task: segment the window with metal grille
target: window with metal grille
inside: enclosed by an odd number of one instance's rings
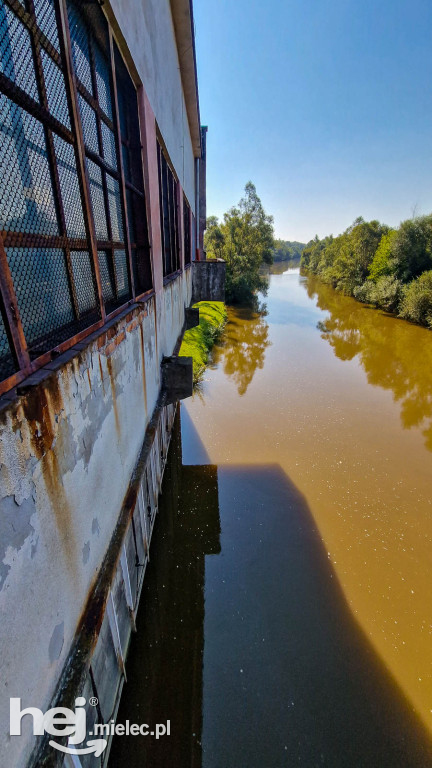
[[[122,193],[122,180],[119,171],[118,147],[116,143],[116,115],[111,68],[108,25],[102,12],[96,5],[85,11],[75,2],[68,0],[67,5],[73,64],[75,73],[79,107],[84,143],[92,209],[96,233],[103,299],[108,314],[132,298],[132,285],[126,238]]]
[[[101,319],[95,275],[88,247],[79,188],[66,85],[63,69],[54,3],[49,0],[31,0],[25,4],[0,0],[0,257],[2,321],[0,332],[0,376],[2,380],[30,361]],[[19,327],[25,338],[18,350],[14,342],[21,336],[17,330],[16,314],[19,314]],[[12,318],[8,312],[9,296],[14,294],[15,309]],[[9,328],[12,319],[15,329]]]
[[[115,65],[119,120],[119,129],[121,145],[121,156],[125,185],[127,220],[136,295],[142,294],[152,288],[152,280],[150,255],[142,165],[142,156],[136,90],[116,45],[115,47]]]
[[[0,0],[0,393],[43,362],[52,348],[65,349],[89,330],[102,324],[104,317],[152,287],[136,90],[113,39],[105,17],[98,4],[61,0]],[[67,5],[67,25],[62,25],[61,4]]]
[[[184,261],[185,265],[189,265],[192,259],[191,246],[191,211],[188,203],[185,196],[183,196],[183,214],[184,236]]]
[[[158,155],[159,185],[160,208],[162,243],[163,265],[163,275],[167,276],[174,273],[180,269],[179,232],[178,199],[178,184],[170,167],[163,151],[159,143],[157,149]]]

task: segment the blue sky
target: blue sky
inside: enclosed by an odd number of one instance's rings
[[[201,120],[208,125],[208,214],[220,215],[240,199],[245,183],[252,179],[267,211],[275,216],[275,235],[285,239],[306,241],[315,236],[342,232],[358,215],[395,225],[415,212],[419,214],[432,212],[432,2],[427,0],[217,0],[194,0]]]

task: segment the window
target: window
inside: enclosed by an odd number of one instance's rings
[[[103,319],[152,287],[136,89],[109,30],[105,16],[97,4],[67,0],[69,34],[62,31],[58,0],[34,0],[25,5],[15,0],[0,0],[0,393],[19,380],[53,348],[65,349],[90,330],[103,324]],[[84,142],[84,164],[78,147]],[[7,385],[3,381],[15,377]]]
[[[0,7],[0,225],[2,251],[2,329],[0,333],[0,379],[14,372],[25,358],[28,362],[99,320],[101,316],[94,269],[88,246],[78,179],[66,86],[63,70],[54,4],[45,0],[36,0],[30,13],[20,13],[16,3],[1,2]],[[5,285],[12,294],[26,344],[21,344],[19,356],[14,344],[17,336],[9,326]]]
[[[170,167],[163,151],[158,143],[159,194],[160,198],[160,207],[163,263],[163,275],[167,276],[174,273],[180,269],[179,235],[178,206],[178,184]]]
[[[149,290],[152,286],[152,277],[150,265],[150,253],[145,203],[141,148],[136,91],[119,52],[115,45],[115,58],[122,160],[126,192],[127,219],[136,294],[139,295]]]

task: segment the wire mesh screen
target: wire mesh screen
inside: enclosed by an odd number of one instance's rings
[[[8,265],[30,358],[34,358],[71,337],[101,317],[95,289],[95,276],[90,263],[89,284],[84,285],[73,268],[70,252],[71,240],[79,241],[83,250],[88,249],[77,173],[66,87],[62,64],[54,3],[49,0],[37,0],[26,8],[27,14],[20,13],[17,3],[0,1],[0,70],[3,76],[0,81],[0,141],[1,159],[0,190],[0,228]]]
[[[67,1],[68,30],[62,31],[58,0],[0,0],[0,384],[27,362],[73,338],[102,319],[101,298],[107,315],[152,286],[145,203],[136,90],[117,49],[112,56],[107,21],[98,4]],[[9,292],[15,293],[18,315],[13,317],[7,309]],[[98,255],[92,252],[88,234],[94,226]],[[85,173],[76,146],[84,139]],[[76,91],[68,72],[69,45]],[[120,107],[117,106],[114,83],[118,83]],[[91,205],[86,204],[85,189],[88,184]],[[7,323],[16,324],[13,334]],[[76,112],[70,108],[76,98]],[[119,150],[125,167],[119,161]]]
[[[177,194],[177,183],[165,157],[163,150],[158,143],[158,160],[161,226],[163,258],[164,276],[170,275],[180,268],[179,245],[179,228]]]
[[[86,154],[86,162],[89,181],[93,215],[98,246],[103,295],[106,311],[111,312],[132,298],[132,287],[129,273],[128,248],[124,227],[125,216],[120,186],[120,176],[113,118],[113,102],[107,22],[99,8],[92,6],[91,11],[86,13],[74,2],[68,1],[68,14],[74,65],[77,82],[79,106]],[[119,269],[119,253],[125,254]]]
[[[121,147],[126,193],[126,203],[134,282],[137,295],[144,293],[152,287],[152,278],[150,262],[150,253],[147,222],[142,165],[140,132],[137,102],[136,90],[116,45],[115,47],[115,62]]]

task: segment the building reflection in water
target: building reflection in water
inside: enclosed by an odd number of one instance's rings
[[[171,735],[158,740],[145,736],[118,737],[114,740],[109,762],[113,766],[164,768],[168,766],[197,768],[202,765],[201,753],[204,626],[204,596],[205,556],[220,553],[220,526],[218,500],[217,467],[209,465],[182,466],[180,419],[177,413],[159,505],[158,517],[150,552],[150,559],[137,620],[138,633],[134,636],[127,663],[128,682],[124,688],[118,718],[119,723],[131,722],[153,725],[171,720]]]

